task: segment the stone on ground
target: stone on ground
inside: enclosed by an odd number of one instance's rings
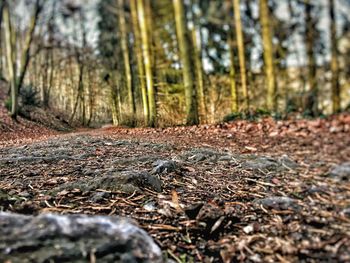
[[[141,192],[141,188],[148,188],[154,191],[158,192],[162,192],[162,181],[157,177],[150,174],[146,172],[140,172],[126,171],[122,172],[118,172],[110,175],[97,176],[93,178],[89,179],[80,180],[74,183],[68,183],[61,186],[49,192],[56,193],[65,190],[79,189],[84,192],[93,191],[100,189],[108,191],[120,191],[126,193],[132,193],[136,191]]]
[[[117,217],[79,215],[63,215],[45,214],[37,216],[27,216],[9,213],[0,213],[0,262],[24,263],[29,262],[135,262],[155,263],[163,262],[161,250],[147,233],[138,227],[130,220]]]
[[[343,180],[350,180],[350,162],[347,162],[340,164],[332,168],[329,173],[330,176],[336,178],[334,179]]]
[[[294,199],[288,197],[280,196],[270,196],[272,197],[268,197],[261,199],[257,200],[257,204],[259,204],[270,209],[281,210],[297,210],[300,208],[299,206]]]

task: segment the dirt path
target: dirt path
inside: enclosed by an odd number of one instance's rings
[[[330,120],[274,122],[268,119],[255,123],[242,121],[214,126],[184,127],[161,129],[136,129],[108,128],[97,130],[84,130],[71,134],[38,136],[33,139],[0,144],[0,209],[27,214],[36,214],[44,212],[120,215],[132,217],[154,238],[168,257],[180,262],[228,262],[232,259],[255,262],[301,261],[306,262],[335,261],[350,261],[350,177],[329,172],[334,165],[350,161],[350,118],[346,114]]]

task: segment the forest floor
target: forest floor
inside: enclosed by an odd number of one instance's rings
[[[350,148],[350,114],[343,114],[323,119],[311,120],[275,121],[268,118],[256,122],[238,121],[216,125],[204,125],[196,127],[179,127],[159,129],[146,129],[108,128],[93,130],[83,130],[72,133],[59,133],[41,129],[39,133],[26,128],[16,136],[12,130],[0,131],[0,210],[10,211],[26,214],[36,214],[45,212],[117,215],[131,217],[154,238],[169,258],[178,262],[226,262],[237,261],[260,262],[350,262],[350,178],[349,174]],[[332,167],[346,163],[335,171]]]

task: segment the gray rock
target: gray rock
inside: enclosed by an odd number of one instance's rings
[[[137,187],[146,187],[157,192],[162,192],[162,182],[158,177],[148,174],[150,173],[144,172],[122,172],[120,176],[119,176],[121,180],[124,184],[130,184]]]
[[[350,218],[350,207],[343,209],[341,212],[342,215]]]
[[[96,177],[89,179],[80,180],[74,183],[68,183],[61,186],[49,192],[52,194],[54,194],[63,190],[72,190],[76,188],[81,190],[85,192],[89,191],[93,191],[97,189],[102,189],[108,191],[120,191],[126,193],[132,193],[136,191],[141,191],[140,188],[142,187],[149,188],[154,191],[158,192],[162,192],[162,182],[158,177],[151,175],[146,172],[134,172],[117,172],[111,175],[105,175],[100,177]]]
[[[178,165],[175,161],[171,160],[157,160],[157,161],[153,163],[154,169],[153,167],[152,174],[154,174],[169,173],[175,171],[177,168],[178,170]]]
[[[182,158],[193,163],[205,161],[212,162],[217,162],[219,158],[224,157],[222,156],[227,156],[228,154],[224,152],[219,152],[213,149],[207,148],[196,148],[198,149],[194,149],[188,152],[185,152],[182,156]]]
[[[292,160],[286,155],[283,155],[283,156],[277,159],[271,157],[265,156],[252,155],[244,156],[239,157],[243,160],[247,160],[242,162],[242,167],[254,170],[262,170],[275,171],[292,170],[296,169],[299,165]]]
[[[91,201],[95,203],[99,203],[103,201],[105,199],[110,197],[110,193],[106,192],[99,192],[95,193],[91,198]]]
[[[288,197],[280,196],[272,196],[266,198],[260,199],[255,202],[258,204],[260,204],[267,208],[278,210],[299,210],[300,206],[298,205],[294,199]]]
[[[21,156],[10,158],[0,158],[0,163],[4,164],[8,164],[15,163],[13,164],[22,163],[39,163],[46,162],[48,163],[53,162],[57,162],[63,160],[81,160],[83,159],[81,158],[85,156],[79,156],[75,157],[66,155],[58,155],[56,156]]]
[[[254,170],[276,170],[280,165],[277,161],[269,157],[259,156],[252,156],[249,161],[244,162],[242,166],[245,168],[251,169]]]
[[[298,168],[299,165],[293,160],[288,156],[286,155],[282,155],[278,160],[279,163],[286,167],[290,169],[294,169]]]
[[[126,166],[127,165],[144,164],[151,163],[158,159],[160,157],[156,156],[146,155],[147,156],[142,156],[126,158],[122,158],[118,159],[113,162],[114,165],[122,165]]]
[[[336,178],[334,179],[343,180],[350,180],[350,162],[347,162],[340,164],[332,168],[329,173],[330,176]]]
[[[34,217],[8,213],[0,213],[0,262],[22,263],[33,262],[90,262],[94,261],[99,262],[142,262],[149,263],[154,262],[158,263],[163,262],[160,248],[154,242],[145,231],[136,226],[135,223],[130,220],[117,217],[97,216],[77,215],[63,215],[45,214]]]
[[[307,188],[306,192],[310,194],[322,193],[326,193],[329,188],[325,186],[321,186],[313,185],[311,187]]]

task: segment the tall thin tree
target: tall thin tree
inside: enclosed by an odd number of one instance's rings
[[[335,5],[334,0],[330,0],[328,1],[329,5],[330,26],[331,54],[331,61],[332,83],[332,97],[333,113],[336,113],[340,111],[341,107],[340,91],[339,74],[338,50],[337,35],[336,23],[335,10]]]
[[[11,88],[11,110],[10,114],[12,118],[16,118],[18,113],[18,87],[16,82],[15,63],[13,53],[12,30],[11,20],[9,6],[7,1],[4,2],[3,11],[4,27],[5,33],[6,55],[9,79]]]
[[[315,21],[313,17],[312,11],[314,7],[311,0],[305,0],[305,21],[306,27],[305,34],[306,44],[305,42],[306,47],[308,66],[308,81],[307,79],[310,94],[309,94],[307,102],[306,109],[311,115],[316,116],[318,113],[318,90],[316,76],[317,68],[315,55],[314,51],[315,43]]]
[[[277,100],[276,93],[277,87],[275,71],[274,58],[274,54],[273,49],[271,27],[270,20],[271,18],[269,13],[268,0],[260,0],[260,6],[259,4],[260,14],[260,19],[262,39],[265,71],[267,91],[266,103],[268,110],[273,111],[277,111]]]
[[[123,55],[123,61],[125,78],[125,82],[127,90],[128,101],[129,111],[131,114],[132,122],[134,122],[136,113],[136,107],[134,99],[133,88],[133,82],[131,66],[129,51],[129,47],[128,34],[127,30],[126,25],[125,11],[124,0],[117,0],[118,12],[119,23],[120,35],[121,46]]]
[[[205,102],[204,85],[204,73],[202,57],[202,39],[201,28],[199,20],[200,20],[199,14],[193,9],[197,6],[197,8],[199,4],[198,0],[197,0],[195,5],[192,1],[192,20],[193,24],[192,31],[192,41],[194,53],[194,60],[196,80],[196,85],[197,101],[198,107],[199,119],[201,123],[207,123],[207,118]]]
[[[230,78],[230,82],[231,104],[231,110],[233,113],[238,112],[239,108],[238,96],[237,83],[236,81],[235,56],[234,52],[236,44],[234,40],[234,32],[233,21],[231,21],[231,16],[229,15],[231,12],[232,8],[232,4],[231,0],[226,0],[226,5],[229,10],[227,10],[228,22],[229,26],[228,35],[227,40],[228,38],[228,43],[230,59],[230,65],[229,70]]]
[[[23,51],[20,62],[19,79],[18,77],[17,87],[18,91],[21,89],[30,60],[30,51],[32,42],[34,37],[34,33],[36,28],[40,12],[41,12],[43,7],[43,2],[42,4],[41,0],[36,0],[32,17],[31,17],[29,26],[27,34],[25,38],[25,41]]]
[[[145,71],[147,90],[148,101],[149,109],[149,116],[148,125],[152,127],[157,126],[157,113],[154,82],[153,75],[152,61],[151,54],[150,39],[149,32],[151,32],[150,25],[151,20],[146,18],[145,5],[145,0],[138,0],[137,4],[139,22],[141,35],[142,49]]]
[[[249,98],[247,82],[247,77],[245,55],[244,39],[242,25],[241,17],[240,4],[240,0],[231,0],[233,1],[233,5],[235,20],[236,35],[238,48],[238,52],[240,68],[241,82],[242,91],[243,97],[243,108],[244,110],[248,110],[249,106]]]
[[[130,6],[132,22],[133,27],[134,39],[134,46],[136,54],[137,65],[138,77],[138,81],[140,86],[143,106],[143,115],[144,113],[145,123],[147,124],[149,116],[149,111],[147,95],[147,89],[145,79],[145,73],[144,64],[143,60],[142,55],[141,36],[139,23],[137,13],[137,0],[130,0]]]
[[[182,67],[183,80],[184,84],[185,91],[186,111],[186,125],[195,125],[199,123],[198,114],[194,84],[193,77],[194,68],[190,56],[191,55],[187,23],[183,0],[173,0],[177,36]]]

